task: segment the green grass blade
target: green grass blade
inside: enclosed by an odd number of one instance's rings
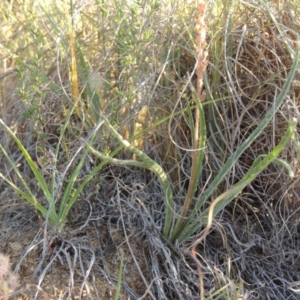
[[[0,172],[0,178],[1,178],[12,187],[15,191],[17,193],[26,200],[32,205],[46,218],[48,214],[47,209],[40,204],[36,199],[32,193],[30,193],[30,195],[27,194],[17,187],[14,183],[9,180]],[[49,217],[49,218],[51,221],[55,220],[55,215],[50,214]]]
[[[92,125],[91,120],[92,120],[97,124],[98,124],[100,116],[99,112],[102,107],[100,105],[100,96],[98,95],[96,90],[92,90],[90,84],[87,84],[85,89],[87,93],[89,103],[92,109],[92,116],[89,116],[89,117],[86,121],[89,127],[93,126]],[[86,79],[84,80],[89,79],[90,75],[89,73],[87,64],[86,64],[84,56],[78,43],[76,43],[76,51],[79,58],[79,73],[81,78]]]
[[[53,200],[52,196],[48,188],[47,184],[38,169],[38,168],[25,148],[21,142],[8,126],[4,123],[2,119],[0,117],[0,122],[5,128],[13,139],[23,154],[32,171],[34,175],[48,202],[50,205]]]
[[[172,220],[173,202],[173,196],[172,191],[171,184],[167,175],[164,171],[162,167],[153,160],[146,154],[130,144],[130,142],[122,137],[115,129],[110,123],[108,119],[101,113],[101,117],[111,133],[120,143],[122,146],[133,154],[135,154],[142,162],[135,161],[125,162],[127,164],[134,165],[140,167],[145,168],[155,173],[159,180],[162,185],[165,197],[165,206],[166,204],[165,213],[165,222],[163,232],[164,236],[168,236]],[[102,157],[103,155],[86,142],[85,143],[88,149],[95,155],[112,163],[119,164],[124,164],[124,161],[115,159],[109,156]]]
[[[28,193],[31,197],[35,197],[34,196],[31,191],[31,190],[26,183],[26,182],[22,176],[14,162],[11,159],[6,151],[2,146],[0,143],[0,149],[8,161],[9,163],[12,167],[15,173]],[[5,180],[8,182],[11,182],[7,180]]]
[[[195,149],[193,155],[192,165],[190,179],[189,187],[187,193],[184,205],[180,216],[176,223],[173,231],[169,235],[170,240],[173,242],[175,241],[182,228],[183,223],[191,204],[198,185],[199,180],[202,172],[202,168],[203,160],[205,154],[206,134],[206,123],[204,111],[203,106],[196,92],[197,91],[193,91],[193,99],[195,99],[196,104],[199,114],[199,121],[198,128],[194,128],[194,124],[193,120],[190,121],[191,127],[191,135],[193,138],[193,149]],[[192,116],[192,112],[189,108],[189,115]],[[195,131],[197,136],[195,141]]]
[[[70,209],[78,198],[79,194],[72,195],[74,185],[82,167],[87,155],[89,152],[89,150],[85,150],[85,151],[81,158],[79,163],[75,169],[72,173],[72,174],[65,191],[64,192],[62,199],[60,203],[59,210],[58,215],[59,213],[59,221],[61,225],[65,222],[65,219]]]
[[[275,100],[273,108],[268,111],[263,119],[259,125],[250,135],[239,147],[228,159],[224,166],[207,189],[203,194],[198,200],[194,210],[186,224],[188,224],[193,216],[194,216],[198,213],[200,209],[209,198],[219,185],[228,173],[239,158],[252,143],[262,132],[272,119],[274,115],[285,100],[297,71],[299,59],[299,51],[297,48],[297,52],[295,56],[291,70],[281,91],[277,99]]]
[[[273,162],[278,163],[280,161],[277,157],[291,139],[293,136],[296,125],[296,121],[291,121],[285,134],[282,138],[278,145],[275,147],[271,153],[267,155],[259,156],[248,171],[244,176],[238,183],[234,185],[228,190],[216,198],[212,203],[210,207],[203,212],[199,218],[192,222],[184,228],[178,238],[178,242],[182,242],[190,236],[197,230],[207,223],[212,222],[212,218],[218,213],[236,197],[243,189],[265,169]],[[281,160],[280,165],[286,167],[286,163],[284,164]],[[289,166],[288,170],[289,174],[291,169]]]

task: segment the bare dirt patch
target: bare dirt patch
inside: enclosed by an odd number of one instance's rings
[[[5,204],[0,212],[1,226],[0,241],[0,252],[9,255],[11,262],[19,275],[20,289],[9,299],[34,299],[38,291],[39,295],[36,299],[68,299],[71,294],[73,299],[113,299],[116,286],[122,253],[124,253],[123,286],[121,294],[122,299],[136,299],[144,294],[146,289],[145,285],[136,266],[135,261],[142,272],[147,278],[147,246],[140,235],[133,231],[124,234],[123,228],[101,221],[92,221],[82,229],[78,229],[78,224],[72,226],[67,224],[62,234],[43,228],[43,223],[34,210],[27,203],[7,191],[1,195],[1,203]],[[41,277],[43,282],[38,284]]]

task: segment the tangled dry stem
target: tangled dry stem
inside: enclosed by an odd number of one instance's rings
[[[182,245],[171,245],[162,235],[164,204],[161,186],[153,174],[137,168],[110,165],[105,168],[96,180],[92,181],[83,192],[82,197],[71,210],[69,218],[73,223],[66,226],[65,234],[61,236],[46,227],[40,232],[16,265],[19,270],[24,266],[24,258],[38,249],[42,259],[35,267],[40,289],[51,267],[58,268],[59,263],[66,262],[69,270],[69,286],[62,297],[70,299],[79,281],[79,295],[84,289],[91,298],[99,288],[95,278],[100,277],[113,284],[117,280],[105,263],[109,251],[118,253],[118,247],[123,247],[132,259],[126,266],[122,284],[124,293],[132,299],[196,299],[199,293],[198,273],[188,250],[201,233],[197,233]],[[299,265],[299,176],[292,180],[279,166],[272,165],[247,187],[239,197],[216,218],[206,239],[195,248],[203,276],[204,293],[207,298],[222,287],[227,286],[222,298],[231,299],[238,296],[247,299],[298,299]],[[216,101],[206,113],[209,121],[215,120],[208,125],[208,140],[202,179],[198,186],[198,193],[205,189],[212,176],[219,171],[226,160],[258,124],[279,93],[291,63],[283,38],[263,6],[256,10],[251,6],[243,5],[244,13],[240,15],[237,7],[234,27],[230,27],[229,19],[225,27],[210,35],[209,50],[212,46],[214,39],[225,41],[220,57],[221,65],[212,59],[207,71],[209,76],[217,72],[221,79],[215,87],[211,79],[213,91],[207,90],[207,94],[211,94],[217,99],[227,97],[230,101]],[[214,197],[226,190],[245,174],[257,156],[268,152],[279,140],[291,118],[300,118],[299,108],[300,90],[296,82],[285,103],[266,130],[244,154],[216,192]],[[11,100],[1,104],[7,114],[5,118],[8,125],[18,127],[18,134],[33,156],[42,156],[32,129],[38,124],[22,121],[21,115],[25,108],[13,96]],[[68,109],[61,96],[49,92],[41,112],[45,121],[42,131],[49,136],[44,141],[45,149],[52,149],[57,141],[59,127],[63,121],[64,109],[58,111],[58,107]],[[150,95],[156,100],[150,106],[161,102],[159,109],[169,111],[169,107],[160,99],[169,97],[170,88],[173,84],[172,97],[183,94],[182,82],[170,79],[172,84],[164,87],[160,81],[148,80],[150,88],[147,92],[142,84],[136,89],[148,100]],[[174,209],[178,212],[184,200],[184,190],[190,176],[188,172],[192,159],[189,152],[176,151],[176,200]],[[60,160],[55,171],[59,174],[64,172],[69,159],[79,148],[78,135],[85,135],[83,127],[74,119],[66,137],[67,146],[60,152]],[[294,45],[299,24],[283,9],[274,15],[290,44]],[[167,128],[153,130],[149,155],[162,165],[166,162],[159,149],[166,136]],[[174,127],[173,138],[182,149],[191,148],[188,130],[183,130],[182,121],[186,121],[183,113]],[[299,161],[295,148],[291,144],[281,155],[299,175]],[[17,207],[28,212],[26,216],[16,215],[9,232],[19,231],[15,224],[24,224],[36,214],[24,204]],[[11,157],[17,162],[22,160],[19,151],[2,131],[1,142],[10,152]],[[103,228],[107,228],[108,243],[101,236],[98,247],[93,247],[87,234],[91,229],[99,235]],[[135,265],[142,283],[138,289],[128,280],[131,264]],[[82,179],[89,171],[99,161],[91,156],[82,169]],[[8,219],[12,213],[9,207],[3,207],[0,220]],[[163,77],[165,70],[160,68],[152,64],[153,73]],[[15,180],[14,176],[1,160],[1,169]],[[33,178],[24,164],[23,173],[30,182]],[[115,235],[118,231],[123,232],[124,240],[117,239]],[[138,240],[140,256],[133,248]],[[50,179],[49,169],[44,168],[45,176]],[[5,195],[3,191],[1,198],[3,204]],[[299,133],[295,135],[299,142]],[[43,155],[47,158],[47,150]]]

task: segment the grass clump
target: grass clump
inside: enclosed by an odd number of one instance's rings
[[[99,287],[92,279],[104,273],[108,283],[114,282],[115,299],[129,296],[135,299],[146,296],[155,299],[207,299],[261,298],[272,298],[274,293],[285,299],[296,297],[288,286],[293,286],[298,266],[289,271],[283,264],[275,269],[272,261],[261,262],[260,257],[279,257],[287,264],[295,257],[283,257],[276,249],[296,248],[295,236],[298,211],[297,181],[299,150],[297,129],[299,90],[298,86],[299,42],[297,32],[299,26],[297,2],[287,1],[276,4],[265,2],[217,1],[213,3],[201,1],[196,5],[191,1],[123,1],[65,3],[61,8],[54,3],[23,4],[24,14],[12,3],[3,18],[9,26],[1,32],[2,46],[1,105],[2,110],[0,118],[2,137],[0,147],[2,158],[0,174],[3,189],[9,186],[20,196],[28,201],[42,217],[39,233],[18,262],[17,269],[21,269],[24,259],[37,248],[42,258],[34,270],[40,288],[56,261],[66,261],[69,271],[69,289],[65,293],[70,298],[75,292],[96,298]],[[113,274],[102,255],[103,269],[95,263],[105,245],[95,246],[95,237],[82,238],[93,226],[94,233],[108,227],[109,242],[117,245],[115,251],[122,254],[118,274]],[[129,256],[133,261],[142,287],[138,289],[128,280]],[[143,239],[143,257],[138,259],[131,237]],[[80,289],[76,290],[78,269],[82,275]],[[123,240],[113,236],[116,231],[122,232]],[[14,38],[18,33],[20,27],[23,33],[20,39]]]

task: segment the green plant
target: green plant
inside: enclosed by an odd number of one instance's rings
[[[205,256],[207,248],[233,207],[245,205],[251,188],[260,181],[263,191],[271,179],[263,176],[283,166],[292,178],[293,170],[283,159],[294,162],[290,149],[296,149],[299,158],[299,144],[291,111],[285,114],[285,104],[293,103],[292,95],[299,93],[293,86],[299,57],[297,46],[297,25],[286,24],[289,16],[278,17],[279,5],[271,14],[271,2],[261,1],[257,10],[250,2],[216,0],[208,2],[210,13],[206,27],[203,10],[198,12],[197,31],[192,26],[191,15],[196,14],[194,1],[177,6],[182,1],[101,1],[80,5],[66,2],[61,8],[54,3],[39,3],[32,11],[28,1],[24,2],[23,34],[17,34],[18,38],[1,38],[1,56],[8,54],[19,75],[17,106],[22,102],[20,114],[1,113],[0,128],[7,133],[0,144],[0,153],[14,172],[1,170],[0,178],[36,209],[48,223],[57,228],[60,233],[67,227],[73,230],[77,223],[69,219],[65,227],[68,213],[77,200],[87,193],[90,187],[97,186],[94,196],[103,195],[106,187],[102,182],[111,182],[111,175],[127,188],[127,183],[113,171],[131,172],[131,166],[148,171],[134,170],[133,174],[141,172],[145,177],[136,179],[147,183],[147,193],[156,184],[144,201],[134,197],[129,204],[127,196],[121,199],[123,207],[133,204],[128,211],[136,209],[136,216],[144,227],[145,244],[150,241],[154,253],[151,257],[153,263],[148,266],[156,278],[166,278],[171,285],[174,281],[174,290],[164,283],[145,283],[148,291],[158,288],[162,296],[179,293],[183,286],[192,282],[196,294],[200,288],[202,298],[208,285],[206,276],[216,273],[209,265],[215,260],[223,268],[222,260]],[[243,286],[216,279],[214,293],[207,299],[238,298]],[[188,246],[197,266],[200,281],[197,286],[195,273],[190,271],[184,280],[185,265],[177,257],[185,254]],[[236,282],[244,282],[239,267],[246,265],[232,251],[234,273],[226,276]],[[115,298],[120,297],[120,288],[127,276],[122,277],[124,263],[122,254]],[[15,157],[22,152],[26,171],[19,170]],[[36,273],[44,269],[40,278],[44,277],[51,264],[44,268],[46,254],[39,264]],[[248,47],[255,48],[260,58],[252,64]],[[1,15],[10,24],[17,14],[5,15],[4,10]],[[115,198],[104,200],[98,204],[104,209]],[[35,177],[28,182],[28,165]],[[46,127],[50,124],[59,128],[54,133]],[[53,99],[55,107],[46,106],[48,98]],[[261,140],[268,140],[268,134],[272,140],[265,148]],[[229,209],[224,209],[234,198],[239,198]],[[10,119],[11,115],[24,117],[16,122]],[[165,257],[169,263],[168,267],[159,265]],[[75,266],[68,260],[71,273],[75,274]],[[22,128],[24,119],[34,126]],[[221,238],[232,240],[228,230]],[[77,245],[69,243],[64,249],[70,246],[76,251]],[[128,190],[139,193],[129,183]],[[32,140],[25,140],[23,133],[31,136]],[[209,35],[207,46],[205,40],[206,28]],[[158,178],[163,194],[156,183],[154,178]],[[259,207],[260,218],[267,218]],[[145,210],[141,212],[136,207],[141,204]],[[2,107],[16,107],[11,102]],[[201,272],[206,266],[211,274]],[[279,114],[285,119],[277,123]],[[205,51],[210,52],[207,64]],[[166,6],[173,5],[172,14]],[[291,230],[286,220],[283,226]],[[281,175],[288,182],[285,171]],[[151,220],[151,226],[142,222]],[[291,15],[298,11],[292,7]],[[35,149],[39,166],[35,162]],[[158,224],[163,228],[160,236]],[[261,196],[261,201],[271,198]],[[190,60],[186,68],[185,59]],[[67,20],[62,18],[68,12]],[[120,213],[117,207],[114,214]],[[51,134],[55,137],[49,142]],[[263,21],[259,22],[261,13]]]
[[[242,144],[228,159],[222,169],[214,179],[205,192],[199,196],[193,205],[193,210],[190,212],[191,200],[195,194],[197,186],[197,182],[200,180],[202,172],[202,161],[204,156],[206,135],[206,124],[203,99],[201,95],[193,89],[192,96],[196,107],[189,106],[186,108],[190,115],[190,120],[193,120],[192,111],[195,107],[200,114],[196,118],[195,123],[191,122],[193,143],[194,147],[193,151],[194,155],[192,166],[192,173],[188,193],[179,218],[177,219],[173,203],[172,184],[167,175],[161,167],[144,153],[132,145],[118,133],[107,118],[102,113],[100,116],[111,133],[125,148],[142,160],[141,161],[116,159],[106,155],[97,151],[86,141],[86,145],[91,152],[102,159],[107,163],[136,166],[148,169],[156,174],[162,184],[165,195],[165,220],[163,232],[164,236],[174,243],[177,240],[180,244],[187,239],[195,232],[203,226],[212,222],[212,218],[234,199],[242,190],[272,162],[277,162],[286,165],[283,161],[277,158],[279,154],[288,142],[292,139],[296,125],[295,121],[290,122],[288,129],[281,141],[268,155],[258,157],[243,178],[231,188],[216,198],[211,204],[210,208],[206,209],[202,211],[203,206],[207,203],[213,192],[217,190],[222,181],[237,161],[245,151],[263,131],[274,116],[286,97],[296,73],[298,64],[298,49],[293,55],[293,64],[281,92],[275,101],[274,106],[266,114],[258,126]],[[203,64],[199,70],[198,77],[202,81],[202,75],[204,71],[205,59],[201,51],[199,59],[199,63]],[[203,40],[201,47],[205,47]],[[205,104],[210,105],[211,101]],[[288,172],[291,173],[290,167]],[[201,89],[201,85],[197,88]]]
[[[34,206],[37,211],[40,212],[45,219],[49,219],[50,223],[61,231],[65,221],[68,212],[78,197],[77,193],[75,198],[73,188],[74,184],[79,173],[88,151],[85,151],[79,163],[72,174],[63,195],[61,202],[60,201],[58,212],[56,209],[56,196],[61,186],[56,186],[56,177],[55,172],[53,172],[51,185],[49,187],[37,165],[32,159],[30,155],[21,142],[10,128],[0,118],[0,124],[2,124],[17,145],[21,151],[36,179],[39,187],[42,191],[48,203],[48,209],[39,202],[31,189],[26,182],[16,165],[9,156],[7,152],[1,144],[0,149],[15,172],[23,186],[24,191],[2,173],[0,171],[0,177],[7,183],[21,196]]]
[[[39,110],[46,95],[41,91],[40,86],[45,85],[49,86],[52,92],[65,100],[66,107],[70,107],[65,115],[64,124],[60,126],[59,140],[54,151],[56,152],[49,154],[53,157],[48,161],[39,161],[41,164],[41,169],[33,160],[26,147],[6,123],[0,118],[0,123],[19,148],[31,170],[34,175],[38,187],[42,192],[48,204],[44,205],[35,197],[35,190],[32,190],[15,163],[11,158],[2,144],[0,144],[0,149],[4,155],[21,183],[15,184],[11,179],[0,172],[0,177],[18,193],[22,197],[26,200],[53,226],[62,232],[69,211],[76,201],[80,193],[91,177],[102,168],[103,164],[95,168],[91,173],[87,180],[77,188],[75,184],[87,155],[89,151],[84,151],[77,166],[72,170],[70,178],[66,179],[67,173],[77,155],[79,154],[83,147],[78,150],[73,158],[69,157],[67,148],[65,145],[65,136],[66,130],[69,125],[71,116],[75,112],[80,119],[85,113],[80,105],[80,99],[77,74],[76,63],[73,26],[69,25],[69,37],[72,53],[71,69],[72,93],[71,102],[68,96],[60,91],[60,87],[56,84],[43,73],[40,60],[42,55],[35,56],[33,62],[28,63],[14,55],[15,60],[18,64],[18,69],[20,77],[19,87],[17,91],[20,98],[26,107],[23,117],[26,120],[34,120],[38,125],[43,126],[44,122],[41,118]],[[56,170],[57,160],[60,146],[66,151],[66,156],[70,158],[67,168],[60,179]],[[60,30],[58,26],[58,22],[48,13],[44,6],[41,6],[54,32],[59,34]],[[43,171],[44,164],[50,167],[51,182],[47,181]],[[27,77],[35,79],[28,89]],[[39,31],[38,26],[33,24],[38,31],[39,35],[43,35]],[[67,44],[62,42],[62,52]],[[89,125],[91,120],[87,120]],[[59,194],[62,196],[57,199]]]

